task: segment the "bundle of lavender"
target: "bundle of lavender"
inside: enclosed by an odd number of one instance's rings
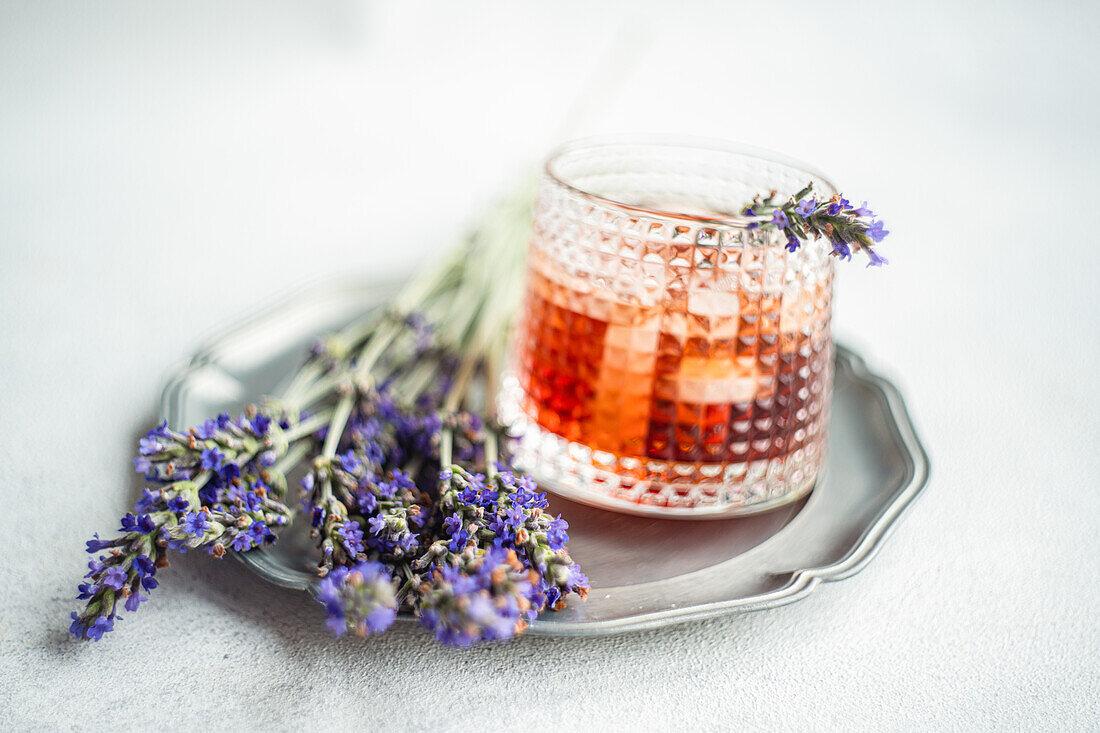
[[[518,293],[513,276],[521,266],[530,199],[525,195],[502,207],[435,271],[413,280],[384,310],[318,341],[284,393],[247,406],[238,417],[223,414],[181,432],[160,424],[141,440],[135,466],[149,484],[114,538],[89,540],[86,547],[93,556],[78,595],[88,605],[72,615],[71,634],[96,641],[113,628],[122,607],[134,612],[158,584],[158,570],[167,566],[171,551],[204,550],[216,558],[252,551],[277,540],[280,529],[292,521],[309,521],[317,546],[318,596],[326,606],[329,627],[338,635],[350,630],[360,635],[385,631],[401,610],[413,614],[444,643],[462,647],[478,641],[511,638],[547,607],[560,609],[570,594],[586,597],[588,580],[569,556],[566,520],[548,514],[546,499],[530,479],[513,471],[502,448],[491,397],[507,327]],[[288,481],[290,471],[304,467],[300,503]]]

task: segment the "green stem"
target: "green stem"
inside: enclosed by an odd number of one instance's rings
[[[487,434],[484,447],[485,454],[486,472],[487,477],[491,479],[497,475],[496,464],[498,460],[498,449],[496,432],[490,428],[487,428]]]
[[[314,433],[328,422],[332,414],[332,410],[325,410],[309,417],[293,427],[284,432],[284,436],[288,442],[293,442],[300,438]]]
[[[467,354],[461,363],[455,381],[444,400],[441,408],[443,413],[456,413],[465,397],[467,389],[477,366],[477,355]]]
[[[276,461],[273,467],[275,471],[285,474],[292,468],[298,464],[311,450],[311,445],[307,442],[304,441],[293,444],[288,450],[286,454]]]
[[[338,444],[351,413],[355,397],[355,392],[349,392],[341,397],[332,414],[322,453],[323,457],[330,459],[335,456]]]
[[[398,334],[401,326],[392,320],[373,334],[365,349],[360,363],[356,365],[355,376],[359,378],[369,378],[372,369],[377,361]],[[352,411],[356,395],[354,389],[341,396],[333,412],[324,444],[322,455],[329,459],[335,456],[338,444]]]
[[[402,329],[403,324],[390,320],[379,330],[374,333],[364,350],[356,367],[356,375],[362,377],[368,376],[378,360],[392,343]]]
[[[303,366],[294,377],[291,383],[284,392],[283,397],[283,401],[287,402],[300,410],[306,406],[305,404],[299,404],[298,401],[300,399],[299,392],[305,390],[323,375],[323,369],[322,365],[316,362],[310,362]]]
[[[431,358],[420,361],[411,371],[405,374],[396,376],[397,381],[392,393],[395,400],[405,403],[411,403],[428,388],[439,372],[440,365],[437,359]]]

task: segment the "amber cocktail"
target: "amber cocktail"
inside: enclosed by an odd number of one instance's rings
[[[526,290],[505,391],[504,418],[513,422],[519,435],[517,461],[548,488],[580,500],[623,510],[674,516],[727,516],[765,510],[797,499],[810,491],[823,463],[833,358],[830,331],[832,265],[825,249],[809,245],[788,253],[780,234],[762,230],[737,213],[759,192],[793,193],[812,180],[819,195],[832,195],[833,187],[821,176],[799,164],[732,147],[680,142],[618,140],[571,145],[549,160],[540,189],[529,253]]]

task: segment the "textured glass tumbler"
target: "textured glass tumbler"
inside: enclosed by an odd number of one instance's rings
[[[617,138],[569,145],[550,158],[542,175],[528,257],[526,288],[503,392],[501,416],[517,435],[516,463],[547,489],[583,502],[629,512],[663,516],[716,517],[763,512],[809,493],[824,462],[834,349],[830,329],[833,268],[825,248],[810,241],[791,254],[779,232],[762,230],[737,214],[755,195],[775,190],[784,199],[812,181],[819,200],[836,192],[824,177],[800,164],[756,151],[712,143]]]

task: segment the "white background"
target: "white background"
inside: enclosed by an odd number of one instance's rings
[[[7,2],[0,4],[0,492],[0,725],[22,728],[258,727],[669,729],[1094,728],[1100,715],[1100,375],[1100,249],[1096,241],[1100,13],[1095,3],[789,3],[597,3],[195,2]],[[521,639],[507,646],[466,651],[443,650],[414,628],[363,642],[331,639],[307,598],[266,585],[236,564],[193,554],[175,561],[152,601],[100,644],[75,644],[65,633],[90,533],[111,531],[134,497],[129,462],[136,435],[151,423],[165,378],[211,332],[281,294],[340,273],[406,272],[453,241],[487,204],[564,136],[619,131],[659,131],[727,138],[783,151],[826,170],[856,200],[868,199],[895,232],[881,251],[893,262],[883,272],[845,265],[838,286],[836,333],[900,385],[933,458],[929,490],[865,572],[783,609],[632,635],[588,640]]]

